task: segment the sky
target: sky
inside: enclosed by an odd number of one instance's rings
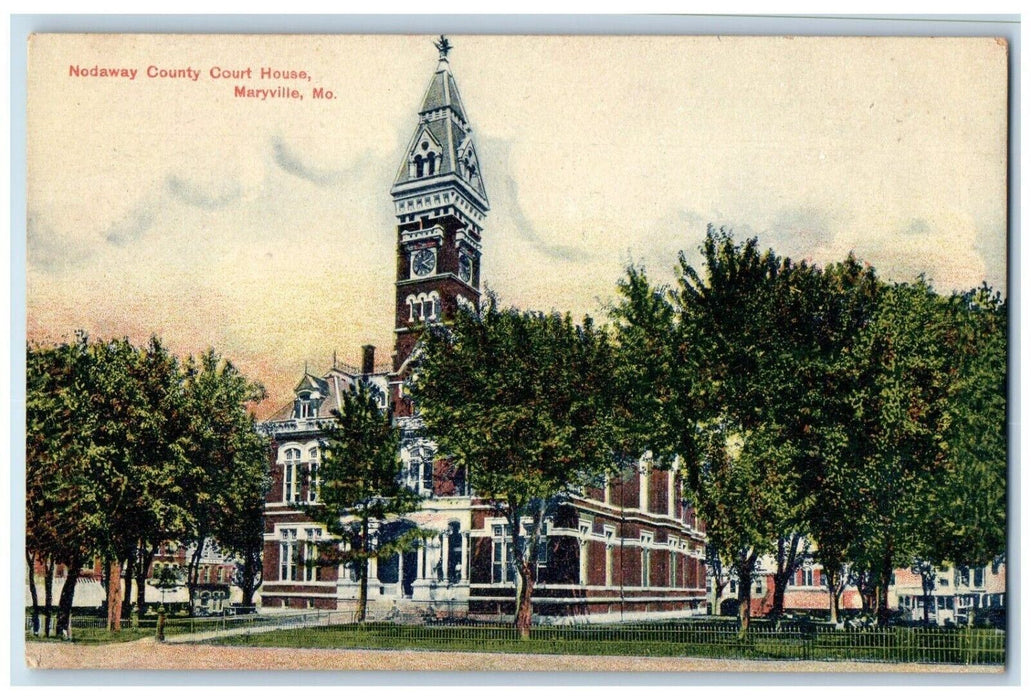
[[[655,281],[672,283],[679,250],[694,263],[708,224],[726,227],[784,255],[825,265],[853,252],[888,280],[907,281],[923,273],[940,292],[1006,283],[1007,46],[993,39],[898,38],[453,36],[449,60],[470,122],[491,207],[484,232],[483,279],[507,305],[603,317],[627,264],[643,265]],[[56,342],[84,329],[94,337],[128,337],[141,343],[154,333],[182,356],[213,347],[269,390],[257,413],[263,417],[287,402],[306,365],[315,373],[329,369],[333,355],[357,365],[362,344],[375,344],[378,362],[388,363],[391,352],[396,233],[389,190],[417,122],[417,111],[439,58],[430,36],[324,36],[36,35],[30,43],[28,89],[27,335],[30,341]],[[234,97],[237,87],[297,90],[305,99]],[[305,72],[309,78],[260,79],[260,68]],[[88,74],[94,68],[136,69],[135,79]],[[148,68],[188,76],[147,78]],[[332,100],[312,97],[316,86],[333,92]],[[212,78],[249,69],[252,78]]]

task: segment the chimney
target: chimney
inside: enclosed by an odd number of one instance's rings
[[[371,345],[362,345],[362,374],[373,374],[374,369],[375,346]]]

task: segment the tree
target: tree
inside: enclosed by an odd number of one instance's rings
[[[811,496],[808,478],[815,456],[813,438],[823,384],[820,366],[824,329],[821,324],[825,287],[820,270],[759,250],[756,238],[737,244],[729,232],[710,227],[701,248],[704,266],[699,274],[681,253],[679,288],[672,299],[679,317],[675,343],[691,355],[695,370],[681,386],[675,403],[690,407],[698,418],[680,452],[690,454],[698,443],[705,446],[696,459],[685,459],[687,476],[712,544],[733,564],[740,579],[739,615],[743,632],[747,630],[750,613],[751,581],[758,558],[780,541],[774,595],[776,613],[783,605],[783,590],[800,562]]]
[[[98,513],[86,472],[91,446],[82,436],[92,420],[86,391],[87,339],[80,335],[75,342],[49,347],[31,344],[27,347],[26,430],[26,562],[32,600],[33,628],[38,634],[40,609],[34,574],[36,562],[44,568],[43,634],[49,636],[51,628],[53,576],[57,563],[65,564],[68,570],[57,609],[57,633],[62,634],[67,630],[73,596],[79,571],[93,549],[97,535]]]
[[[949,305],[957,364],[949,390],[950,418],[945,433],[945,475],[937,484],[930,502],[935,508],[926,526],[929,532],[938,534],[935,559],[938,563],[949,562],[959,566],[985,566],[1006,550],[1007,398],[1007,305],[1000,294],[984,287],[952,296]]]
[[[356,571],[359,582],[359,597],[356,617],[358,621],[365,621],[368,592],[368,559],[389,556],[410,549],[421,539],[432,534],[417,528],[390,527],[390,520],[416,510],[421,502],[419,496],[399,481],[401,466],[399,458],[400,432],[393,424],[391,415],[382,408],[380,391],[360,381],[348,391],[341,394],[341,408],[334,413],[335,421],[324,436],[323,460],[320,466],[317,502],[304,508],[315,520],[325,523],[331,538],[319,544],[318,557],[308,563],[312,565],[346,564]]]
[[[228,364],[221,368],[213,351],[202,359],[203,369],[187,377],[180,362],[155,338],[139,349],[126,340],[93,341],[81,332],[74,342],[50,346],[29,345],[27,361],[27,562],[31,571],[36,560],[49,572],[60,562],[69,572],[58,603],[58,632],[66,632],[79,571],[94,555],[104,561],[104,579],[109,589],[109,625],[115,630],[131,606],[132,585],[136,583],[138,609],[144,606],[145,577],[157,546],[166,540],[185,538],[201,521],[197,517],[217,513],[215,536],[231,526],[240,527],[243,497],[251,506],[264,495],[265,446],[243,404],[261,395]],[[214,493],[204,477],[216,470],[221,470]],[[44,585],[49,591],[53,573],[48,573]],[[124,570],[124,602],[119,572]],[[202,394],[211,399],[208,406],[198,399]],[[198,387],[218,389],[204,394]]]
[[[853,525],[853,561],[859,569],[869,573],[875,594],[874,605],[879,624],[888,623],[887,593],[894,568],[910,566],[930,536],[925,530],[928,514],[934,511],[935,493],[947,476],[944,446],[950,418],[949,399],[951,380],[959,361],[946,302],[921,280],[911,284],[897,283],[883,290],[875,313],[850,351],[851,371],[855,373],[855,389],[851,397],[856,415],[848,426],[848,453],[854,461],[849,476],[855,486],[851,521]]]
[[[615,465],[613,443],[613,351],[606,335],[588,319],[576,326],[569,316],[502,309],[490,294],[479,309],[460,308],[449,325],[428,327],[423,336],[421,354],[411,385],[411,393],[428,435],[458,468],[465,468],[474,494],[490,503],[509,525],[508,543],[517,571],[515,626],[526,639],[532,623],[532,600],[543,527],[548,516],[565,494],[594,483]]]
[[[258,509],[268,489],[267,459],[268,441],[256,431],[256,419],[248,407],[265,397],[263,386],[249,380],[230,362],[224,360],[212,349],[197,358],[188,360],[186,369],[185,390],[190,419],[186,451],[192,470],[186,486],[192,495],[190,502],[190,526],[185,539],[194,546],[187,567],[187,584],[191,602],[195,597],[205,547],[211,542],[242,556],[244,568],[253,570],[257,566],[255,550],[262,531],[262,521]]]

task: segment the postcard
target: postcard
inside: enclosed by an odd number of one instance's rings
[[[1008,42],[995,37],[97,34],[40,33],[29,38],[27,91],[25,664],[31,669],[407,670],[1002,673],[1007,652]]]

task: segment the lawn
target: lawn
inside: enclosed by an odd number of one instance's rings
[[[831,631],[756,629],[743,639],[733,629],[709,625],[535,627],[529,640],[520,640],[512,627],[468,625],[425,626],[372,623],[363,625],[339,625],[226,636],[206,643],[260,647],[394,649],[594,655],[689,656],[713,658],[867,660],[875,661],[980,664],[1004,664],[1005,635],[995,630],[923,630],[901,629],[849,631]]]

